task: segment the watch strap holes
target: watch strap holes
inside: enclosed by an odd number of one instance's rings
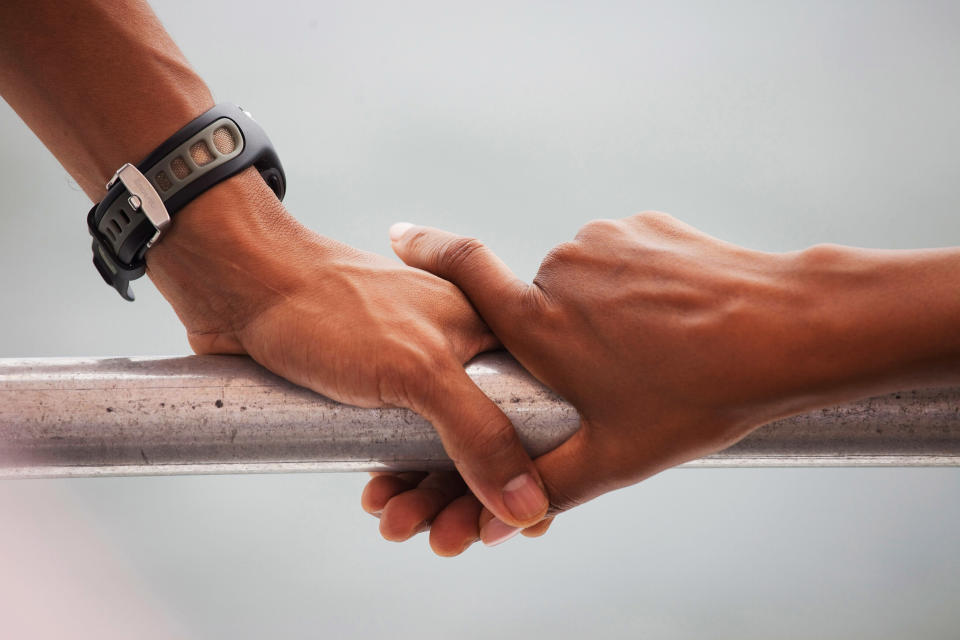
[[[201,140],[191,145],[189,149],[189,152],[192,159],[198,167],[208,164],[214,160],[214,157],[205,141]]]
[[[121,208],[118,212],[118,213],[123,222],[123,225],[126,225],[130,223],[130,218],[126,211],[122,209]]]
[[[161,171],[156,174],[155,178],[156,184],[160,189],[162,191],[167,191],[173,186],[170,178],[165,171]]]
[[[221,126],[214,131],[212,137],[214,146],[219,153],[225,155],[233,152],[237,145],[236,141],[233,134],[228,128]]]
[[[170,164],[170,168],[173,173],[178,179],[183,180],[191,173],[191,170],[182,156],[178,156],[172,160]]]

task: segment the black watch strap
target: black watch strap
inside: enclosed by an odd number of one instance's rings
[[[233,104],[222,104],[214,107],[191,122],[171,137],[136,166],[128,164],[120,168],[107,186],[107,196],[92,208],[87,217],[88,228],[92,237],[93,261],[101,276],[127,300],[135,299],[128,282],[145,274],[145,253],[160,237],[174,214],[207,189],[251,166],[255,167],[280,200],[284,199],[286,178],[278,157],[264,131],[245,110]]]

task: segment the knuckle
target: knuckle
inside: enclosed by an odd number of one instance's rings
[[[571,241],[559,244],[549,251],[543,260],[532,282],[534,286],[529,287],[523,301],[525,317],[538,323],[547,322],[553,319],[562,321],[566,319],[563,301],[567,299],[567,292],[571,282],[579,280],[582,267],[591,260],[588,253],[579,243]],[[552,327],[558,323],[550,323]]]
[[[619,234],[621,227],[618,221],[610,219],[597,219],[589,222],[582,226],[576,235],[574,240],[581,241],[588,241],[592,239],[607,237],[612,234]]]
[[[519,300],[518,312],[515,321],[518,325],[524,326],[539,322],[541,315],[545,313],[551,308],[548,298],[548,294],[543,287],[543,281],[538,282],[535,278],[534,282],[537,286],[532,286],[525,289],[521,294]],[[535,324],[531,328],[535,328]]]
[[[547,515],[552,516],[572,509],[583,504],[586,500],[576,495],[563,490],[545,478],[543,478],[550,504]]]
[[[437,240],[432,236],[429,230],[422,228],[415,228],[412,232],[408,231],[404,236],[403,240],[403,244],[405,248],[405,253],[412,257],[416,261],[415,264],[419,265],[424,257],[430,256],[431,248],[437,244]]]
[[[429,240],[430,236],[429,232],[425,229],[421,228],[415,228],[412,234],[408,231],[404,237],[405,242],[409,247],[418,248],[425,242]]]
[[[480,253],[485,250],[485,246],[478,239],[467,237],[461,237],[447,242],[441,249],[437,257],[437,262],[442,272],[453,274],[460,273],[471,264]]]
[[[647,210],[634,215],[629,218],[630,221],[643,227],[647,227],[651,228],[660,229],[671,227],[676,225],[677,221],[669,214],[657,211]]]
[[[559,244],[550,250],[542,261],[538,272],[537,277],[546,277],[552,272],[565,265],[576,261],[581,253],[581,249],[579,245],[574,242],[570,241]]]
[[[809,263],[809,267],[827,267],[835,265],[840,260],[845,259],[846,253],[840,245],[828,243],[821,243],[812,246],[796,254],[801,259]]]
[[[462,434],[456,446],[455,462],[470,461],[477,464],[485,465],[502,457],[506,453],[512,451],[514,446],[518,444],[517,436],[510,423],[494,420],[487,420],[476,429]]]

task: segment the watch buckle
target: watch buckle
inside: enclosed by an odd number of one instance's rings
[[[126,162],[114,175],[106,185],[108,191],[119,181],[130,194],[126,201],[134,211],[141,211],[154,227],[156,231],[146,245],[147,250],[154,245],[171,222],[170,216],[161,198],[149,180],[133,165]]]

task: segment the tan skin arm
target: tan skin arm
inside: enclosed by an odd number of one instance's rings
[[[362,406],[398,405],[416,409],[433,423],[474,493],[499,517],[517,526],[535,523],[544,516],[548,505],[535,467],[523,449],[509,421],[467,377],[461,365],[473,355],[498,343],[457,288],[436,276],[342,244],[304,228],[286,210],[252,168],[207,191],[175,215],[172,228],[147,255],[148,274],[184,323],[191,345],[197,353],[246,353],[277,374],[341,401]],[[94,202],[103,197],[105,181],[125,162],[137,163],[165,139],[214,104],[210,92],[165,31],[147,3],[139,0],[10,0],[0,3],[0,93],[64,166]],[[99,277],[90,265],[90,278]]]
[[[561,244],[548,255],[531,285],[517,279],[491,251],[475,240],[424,227],[394,227],[394,249],[405,262],[449,279],[463,290],[506,347],[539,379],[572,402],[582,415],[581,429],[561,447],[535,460],[552,501],[551,514],[571,508],[608,491],[632,484],[673,466],[727,447],[758,427],[780,417],[898,389],[960,384],[960,249],[888,251],[825,245],[782,255],[749,250],[713,238],[662,213],[646,213],[631,218],[590,222],[572,242]],[[400,477],[379,476],[371,480],[362,496],[365,510],[382,513],[380,528],[396,540],[414,522],[431,521],[430,543],[439,555],[456,555],[479,538],[489,544],[504,541],[518,530],[497,521],[467,492],[440,503],[428,503]],[[543,533],[550,520],[526,532]],[[448,475],[451,495],[458,482]]]

